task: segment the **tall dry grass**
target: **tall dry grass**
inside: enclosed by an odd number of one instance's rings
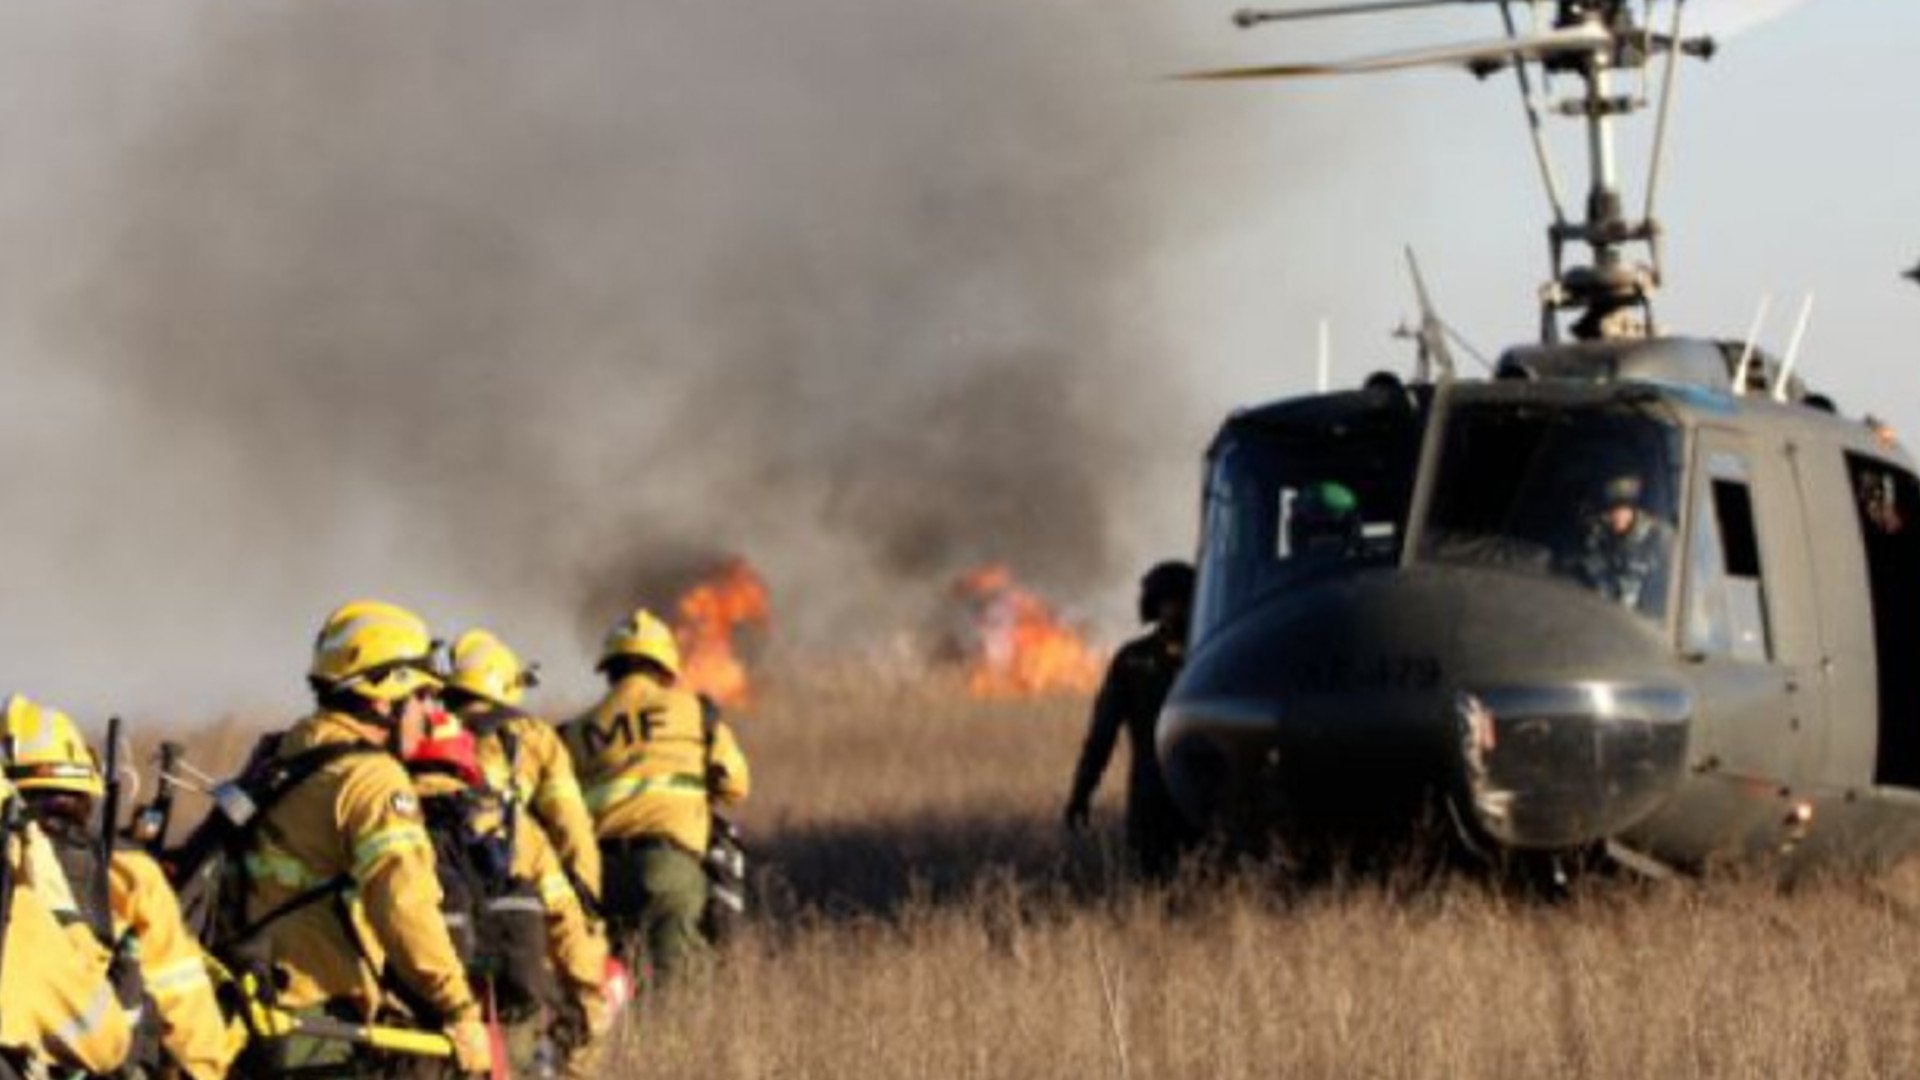
[[[1920,1076],[1920,923],[1893,882],[1810,883],[1788,894],[1762,879],[1666,885],[1596,884],[1560,905],[1529,901],[1465,878],[1416,889],[1357,883],[1286,895],[1256,876],[1150,893],[1126,883],[1114,853],[1122,760],[1111,769],[1094,837],[1068,839],[1057,820],[1082,730],[1084,701],[975,704],[949,683],[841,670],[782,678],[739,724],[755,769],[755,796],[742,817],[757,860],[761,908],[711,978],[646,1000],[622,1035],[609,1078],[1108,1077],[1892,1077]],[[245,740],[228,733],[214,756],[235,756]]]
[[[787,683],[742,725],[759,785],[747,820],[768,902],[713,978],[646,1003],[618,1055],[620,1077],[1375,1077],[1920,1076],[1920,921],[1879,883],[1830,882],[1785,893],[1765,880],[1595,887],[1562,904],[1543,905],[1464,879],[1416,892],[1362,884],[1287,898],[1255,877],[1153,893],[1126,885],[1113,858],[1121,761],[1110,772],[1098,837],[1070,841],[1056,823],[1082,730],[1083,701],[980,705],[937,683],[842,676]]]

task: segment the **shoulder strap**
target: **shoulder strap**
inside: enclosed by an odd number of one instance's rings
[[[374,746],[358,743],[325,744],[283,760],[275,757],[279,736],[272,736],[257,749],[252,761],[235,781],[214,790],[214,809],[164,863],[176,887],[192,878],[218,854],[249,841],[267,813],[306,780],[328,764],[356,754],[385,752]]]
[[[231,953],[245,946],[271,925],[288,916],[315,903],[344,893],[352,883],[351,876],[341,874],[298,894],[270,910],[232,934],[230,939],[220,943],[222,952]]]
[[[231,821],[227,846],[244,847],[259,829],[266,814],[304,782],[329,764],[358,754],[384,752],[364,743],[342,743],[317,746],[285,759],[267,757],[238,781],[252,801],[252,813],[243,821]],[[221,946],[229,953],[244,946],[273,924],[315,903],[343,896],[352,883],[351,875],[339,874],[283,902],[233,933]],[[350,940],[357,940],[357,929],[344,909],[340,914]]]
[[[722,717],[722,709],[707,693],[697,695],[702,717],[702,725],[706,756],[710,762],[715,742],[717,729]]]
[[[254,804],[255,813],[251,821],[256,821],[314,774],[334,762],[356,755],[386,752],[379,748],[365,743],[334,743],[314,747],[286,759],[272,759],[240,780]]]

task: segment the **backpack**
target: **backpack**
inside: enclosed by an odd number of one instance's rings
[[[328,765],[355,755],[386,752],[365,743],[326,744],[282,760],[278,755],[282,734],[264,736],[254,749],[238,777],[213,790],[213,809],[180,846],[163,857],[162,863],[174,885],[186,924],[219,958],[237,970],[252,969],[263,959],[251,948],[261,933],[275,922],[314,903],[331,900],[349,931],[349,940],[356,938],[343,898],[352,878],[342,873],[249,922],[245,917],[249,888],[243,862],[269,812],[296,788]]]
[[[717,945],[722,945],[734,937],[745,920],[748,903],[747,857],[738,827],[710,801],[710,830],[707,850],[703,853],[702,866],[708,881],[708,900],[702,912],[700,923],[703,937]],[[700,697],[706,758],[709,774],[712,769],[712,754],[721,712],[716,702],[702,693]]]
[[[436,856],[436,868],[443,894],[442,913],[463,964],[475,979],[487,981],[501,1019],[511,1023],[560,1004],[563,997],[549,961],[545,906],[535,885],[513,875],[511,834],[504,828],[484,830],[476,826],[477,815],[490,808],[483,796],[468,791],[422,799],[423,813]]]

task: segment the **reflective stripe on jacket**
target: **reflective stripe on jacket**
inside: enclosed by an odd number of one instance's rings
[[[177,900],[160,867],[143,851],[116,850],[109,865],[110,901],[116,921],[135,936],[144,984],[160,1020],[161,1042],[174,1061],[192,1080],[215,1080],[226,1075],[235,1055],[200,945],[183,923]]]
[[[72,907],[71,893],[44,838],[30,825],[19,834],[5,838],[4,857],[11,889],[0,973],[0,1048],[89,1073],[108,1073],[122,1066],[132,1046],[133,1016],[116,1000],[109,977],[109,953],[83,924],[63,925],[55,907]],[[0,803],[13,795],[0,781]]]

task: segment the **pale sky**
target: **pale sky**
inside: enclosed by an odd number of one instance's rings
[[[1805,374],[1851,413],[1871,405],[1905,432],[1920,432],[1920,378],[1907,365],[1920,324],[1920,286],[1897,276],[1920,258],[1920,115],[1908,57],[1920,37],[1920,4],[1875,0],[1813,0],[1802,5],[1724,0],[1695,6],[1717,26],[1793,7],[1727,40],[1713,62],[1682,67],[1660,212],[1669,234],[1668,284],[1658,309],[1668,330],[1742,337],[1764,293],[1774,296],[1766,344],[1783,349],[1802,296],[1816,293],[1816,314],[1803,356]],[[1413,308],[1398,254],[1403,242],[1415,245],[1447,319],[1486,353],[1536,335],[1533,290],[1545,275],[1545,207],[1511,77],[1476,81],[1448,71],[1423,71],[1319,83],[1199,89],[1198,93],[1265,96],[1274,115],[1270,166],[1310,171],[1306,189],[1247,209],[1244,234],[1203,254],[1193,277],[1239,286],[1214,302],[1235,327],[1225,361],[1238,377],[1209,384],[1295,390],[1313,379],[1313,320],[1329,317],[1345,374],[1359,376],[1366,356],[1393,355],[1380,336]],[[1201,63],[1310,57],[1477,38],[1498,29],[1497,14],[1471,10],[1288,35],[1290,31],[1221,32]],[[1628,126],[1622,137],[1630,206],[1638,206],[1651,120]],[[1290,134],[1280,116],[1307,108],[1338,118],[1341,130]],[[1563,121],[1557,162],[1564,178],[1585,164]]]

